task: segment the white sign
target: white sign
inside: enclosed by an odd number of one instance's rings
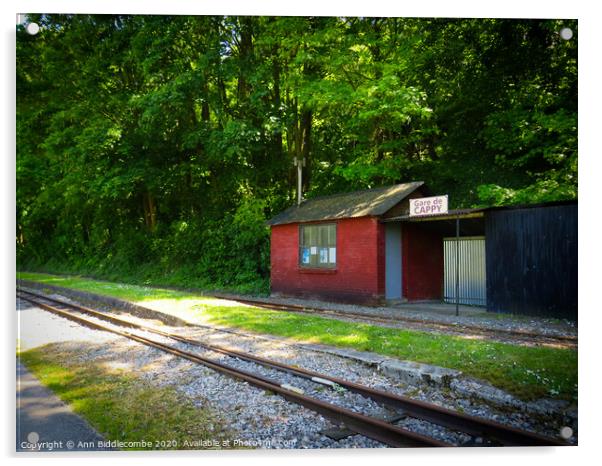
[[[412,199],[410,199],[410,206],[409,213],[410,217],[415,216],[424,216],[429,215],[444,214],[448,213],[448,195],[444,195],[442,196],[427,197]]]

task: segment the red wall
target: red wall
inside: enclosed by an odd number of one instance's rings
[[[443,238],[441,234],[423,229],[418,224],[404,223],[402,227],[402,264],[403,270],[402,275],[403,297],[409,300],[440,300],[443,296],[444,263]]]
[[[308,269],[299,267],[299,224],[277,225],[271,228],[271,292],[287,295],[347,301],[374,303],[381,301],[384,296],[384,275],[385,271],[384,258],[384,225],[380,224],[376,218],[370,217],[337,220],[337,260],[336,269]]]

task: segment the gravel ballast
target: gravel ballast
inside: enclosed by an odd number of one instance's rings
[[[267,448],[361,448],[384,447],[379,443],[356,434],[337,442],[320,433],[324,430],[333,428],[332,424],[321,416],[306,409],[287,402],[280,397],[227,377],[212,370],[175,357],[118,336],[86,328],[19,301],[21,321],[21,344],[24,349],[55,341],[76,354],[79,360],[123,368],[160,385],[174,386],[199,406],[208,406],[217,413],[227,428],[237,433],[239,446]],[[523,412],[499,409],[475,400],[472,396],[463,397],[452,391],[423,384],[400,383],[372,367],[344,357],[310,350],[278,340],[196,327],[162,327],[163,330],[170,331],[214,345],[225,346],[359,383],[498,421],[554,437],[570,420],[560,413],[543,413],[537,416]],[[166,343],[289,384],[302,389],[308,394],[359,412],[388,417],[392,412],[367,399],[355,394],[330,388],[270,369],[199,348],[165,339]],[[397,425],[456,444],[468,441],[468,437],[410,418],[400,420]],[[160,341],[160,337],[149,334],[150,338]]]

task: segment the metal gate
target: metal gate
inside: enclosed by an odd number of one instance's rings
[[[459,279],[459,303],[464,304],[482,306],[486,306],[485,236],[471,236],[473,237],[444,238],[444,302],[456,303],[456,273]],[[458,258],[458,268],[456,268],[456,258]]]

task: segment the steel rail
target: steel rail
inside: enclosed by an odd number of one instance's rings
[[[139,335],[109,327],[67,311],[48,305],[28,296],[20,296],[25,300],[48,311],[91,328],[112,333],[158,349],[165,352],[205,366],[236,379],[244,381],[259,388],[279,394],[288,401],[298,404],[318,413],[336,422],[343,423],[351,430],[370,438],[394,447],[449,447],[453,445],[393,425],[381,420],[357,413],[348,409],[284,388],[277,383],[267,378],[191,353]],[[65,306],[72,306],[69,302]]]
[[[431,404],[372,388],[343,379],[326,375],[264,358],[236,350],[205,343],[151,327],[115,317],[86,307],[66,302],[28,291],[20,291],[62,305],[70,306],[83,312],[110,321],[118,325],[133,327],[147,331],[188,344],[258,364],[295,375],[318,383],[335,384],[378,402],[403,410],[407,415],[451,429],[466,433],[474,437],[484,437],[508,446],[559,446],[568,444],[560,440],[550,438],[485,419],[467,415]]]
[[[365,314],[354,312],[344,312],[330,309],[292,304],[285,304],[273,303],[257,299],[240,298],[238,297],[215,293],[211,295],[220,299],[229,300],[273,310],[277,310],[306,313],[316,315],[323,314],[351,318],[355,318],[385,323],[400,323],[407,322],[435,327],[448,328],[459,330],[466,329],[485,335],[505,334],[521,338],[530,338],[574,342],[578,341],[577,336],[565,335],[546,335],[539,333],[519,330],[499,329],[485,329],[479,326],[469,324],[464,325],[401,317],[399,316],[388,318],[380,316],[370,316]]]

